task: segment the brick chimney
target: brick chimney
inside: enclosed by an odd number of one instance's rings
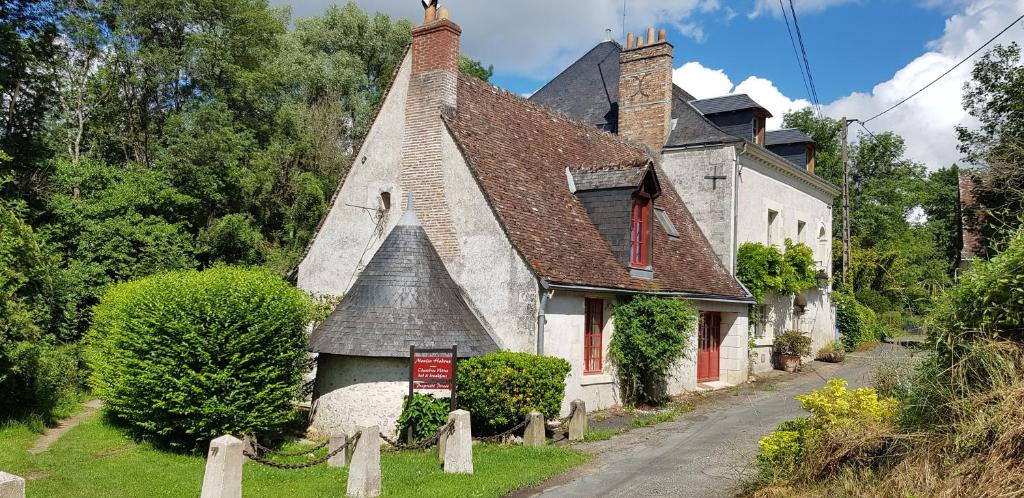
[[[442,135],[444,127],[441,117],[442,110],[456,107],[459,69],[459,51],[461,28],[450,20],[447,9],[436,7],[436,2],[430,2],[425,11],[424,23],[412,29],[411,72],[405,111],[405,129],[402,143],[400,169],[400,187],[405,197],[402,204],[405,205],[409,194],[413,194],[417,216],[442,259],[446,260],[458,254],[458,243],[445,198],[442,165]]]
[[[631,33],[627,36],[627,44],[620,54],[619,106],[618,111],[618,134],[648,145],[656,153],[661,151],[669,134],[671,118],[673,46],[666,41],[665,29],[661,29],[655,39],[655,31],[652,27],[647,30],[646,45],[642,32],[638,37]]]

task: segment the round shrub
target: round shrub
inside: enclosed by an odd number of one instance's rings
[[[110,413],[140,435],[179,449],[194,449],[223,434],[239,435],[275,431],[292,419],[307,361],[305,328],[311,307],[307,297],[268,270],[220,266],[207,270],[170,272],[113,286],[95,309],[93,326],[88,335],[94,386]]]
[[[556,418],[559,413],[565,390],[565,379],[570,370],[569,362],[560,358],[533,355],[528,353],[496,352],[459,361],[457,368],[457,407],[470,411],[472,415],[473,431],[483,434],[500,432],[521,422],[530,411],[539,411],[548,419]]]
[[[659,403],[665,399],[665,383],[671,366],[678,360],[684,357],[696,324],[697,312],[686,302],[678,299],[664,298],[647,295],[638,295],[614,309],[615,331],[609,347],[610,356],[617,368],[625,398],[630,401],[652,404]]]

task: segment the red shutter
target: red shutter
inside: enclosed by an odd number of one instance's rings
[[[586,298],[585,303],[584,357],[584,373],[603,373],[602,355],[603,349],[603,339],[602,335],[603,325],[603,300]]]
[[[650,237],[651,203],[650,199],[645,197],[635,197],[633,206],[631,232],[631,253],[630,262],[632,267],[645,268],[650,266]]]

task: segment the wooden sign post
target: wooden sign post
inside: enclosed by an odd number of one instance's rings
[[[449,348],[417,349],[414,345],[410,345],[410,368],[409,391],[406,408],[412,403],[415,389],[450,390],[450,411],[454,411],[456,407],[457,388],[456,384],[457,362],[457,344]],[[410,445],[413,441],[413,429],[411,425],[407,432],[407,440]]]

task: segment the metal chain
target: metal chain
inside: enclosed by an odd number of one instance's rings
[[[332,457],[345,450],[349,445],[354,443],[358,440],[361,433],[357,433],[350,438],[346,439],[345,443],[334,450],[327,453],[321,457],[307,462],[299,463],[285,463],[273,461],[259,456],[258,454],[253,454],[246,450],[243,450],[243,455],[254,461],[271,467],[283,469],[301,469],[311,467],[325,462]]]
[[[490,436],[474,438],[472,439],[479,441],[484,441],[488,442],[493,441],[497,441],[501,440],[510,435],[514,432],[525,427],[529,423],[529,419],[527,418],[515,426],[501,433]]]
[[[264,453],[277,456],[286,457],[294,457],[301,456],[313,453],[327,446],[330,441],[326,441],[316,446],[306,450],[302,450],[294,452],[283,452],[271,449],[262,445],[254,438],[252,439],[254,448],[258,453]]]
[[[453,432],[454,424],[450,422],[442,427],[432,436],[415,444],[404,444],[390,438],[381,432],[380,436],[392,449],[399,450],[415,450],[424,449],[436,443],[445,431]]]

